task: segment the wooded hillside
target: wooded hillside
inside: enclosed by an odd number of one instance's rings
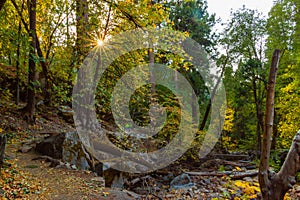
[[[232,11],[228,21],[222,22],[215,13],[209,13],[206,0],[159,1],[139,0],[121,0],[117,1],[103,0],[41,0],[0,0],[0,160],[2,184],[7,184],[7,177],[15,163],[14,151],[35,152],[39,142],[52,140],[40,153],[50,156],[41,158],[56,166],[71,163],[78,169],[89,170],[104,178],[106,187],[113,185],[114,178],[118,177],[118,186],[128,189],[146,198],[152,192],[133,190],[141,184],[150,184],[154,194],[151,198],[165,199],[167,191],[195,187],[190,198],[227,199],[259,199],[261,195],[257,183],[261,182],[262,196],[267,200],[267,194],[271,190],[268,175],[257,178],[258,167],[261,162],[267,162],[259,169],[271,175],[271,171],[282,176],[280,169],[290,148],[291,159],[298,159],[298,136],[294,137],[300,129],[300,0],[275,0],[267,17],[255,10],[244,7]],[[296,184],[285,198],[297,198],[298,164],[292,162],[293,179],[288,181],[289,188],[277,198],[282,200],[286,191]],[[15,187],[2,185],[0,191],[1,198],[11,199]],[[204,196],[197,196],[195,191],[201,180],[209,186]],[[275,49],[278,53],[273,82],[269,78]],[[218,180],[216,185],[226,189],[213,190],[210,183]],[[231,184],[241,189],[241,193],[229,192],[238,188],[224,187]],[[52,147],[60,156],[56,157],[49,153]],[[155,185],[166,190],[158,192],[153,189]],[[251,176],[252,181],[236,182]],[[70,142],[70,149],[64,149],[69,138]],[[147,70],[134,71],[148,65]],[[73,151],[78,158],[69,158]],[[18,192],[19,198],[27,192]],[[263,151],[268,157],[260,157]],[[224,184],[216,177],[222,177]],[[269,89],[274,81],[274,89]],[[115,89],[123,83],[123,88]],[[206,196],[210,192],[216,196]],[[41,162],[38,158],[34,165]],[[79,129],[86,133],[86,138]],[[249,171],[252,166],[256,171]],[[272,97],[273,102],[267,102]],[[65,152],[71,152],[67,157]]]

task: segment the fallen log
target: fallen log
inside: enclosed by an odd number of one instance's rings
[[[241,172],[237,171],[233,171],[215,172],[184,172],[187,174],[195,176],[216,176],[218,177],[229,176],[233,179],[235,180],[239,179],[243,179],[245,177],[253,177],[258,175],[258,170],[254,170],[252,171]]]
[[[216,159],[231,160],[229,161],[240,160],[247,160],[249,159],[249,155],[240,154],[242,155],[236,154],[214,154],[209,156]]]

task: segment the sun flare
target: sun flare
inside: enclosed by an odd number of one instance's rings
[[[97,45],[101,47],[102,46],[104,45],[104,41],[100,39],[97,39]]]

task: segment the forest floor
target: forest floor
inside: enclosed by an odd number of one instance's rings
[[[0,105],[0,133],[6,133],[8,137],[8,141],[6,149],[6,158],[4,167],[0,170],[0,199],[40,199],[59,200],[102,199],[190,199],[232,199],[236,200],[241,199],[260,199],[260,192],[257,177],[247,177],[241,180],[234,180],[229,176],[216,177],[216,176],[191,176],[192,182],[196,184],[192,187],[174,190],[170,190],[169,180],[162,183],[155,179],[160,176],[153,174],[147,175],[143,183],[146,187],[138,187],[132,190],[104,188],[104,178],[96,176],[93,172],[89,171],[74,170],[65,168],[51,168],[48,163],[43,160],[32,160],[40,155],[33,151],[22,153],[18,151],[22,142],[42,137],[45,132],[60,132],[74,130],[74,128],[61,117],[56,110],[52,110],[43,108],[43,112],[38,111],[35,124],[31,125],[24,120],[22,115],[13,104],[9,105]],[[178,175],[178,168],[182,171],[191,171],[202,172],[195,166],[186,170],[186,164],[176,164],[176,168],[170,166],[167,170],[169,174],[160,178],[165,180],[168,175],[173,173]],[[300,199],[300,187],[298,183],[289,192],[285,199]],[[242,170],[236,167],[232,170]]]

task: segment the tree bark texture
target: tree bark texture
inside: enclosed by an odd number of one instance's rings
[[[267,90],[266,106],[265,125],[263,138],[261,158],[260,157],[259,177],[259,181],[263,199],[269,199],[270,194],[270,190],[271,184],[269,175],[270,175],[268,170],[269,168],[269,163],[271,144],[271,139],[273,127],[274,113],[274,106],[275,90],[275,86],[276,78],[278,67],[280,55],[280,50],[275,50],[273,54],[271,66],[268,83]]]

